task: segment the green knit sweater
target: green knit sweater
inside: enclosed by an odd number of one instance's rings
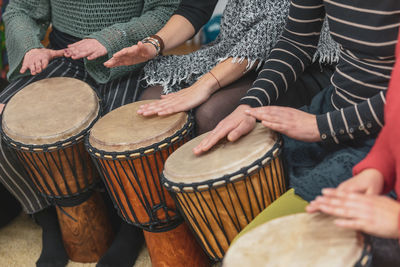
[[[22,75],[19,72],[25,54],[31,49],[44,47],[41,42],[50,23],[59,30],[63,32],[79,38],[94,38],[106,47],[109,54],[92,61],[85,60],[85,66],[90,75],[99,83],[104,83],[138,69],[143,65],[138,65],[127,67],[119,67],[110,69],[104,68],[103,63],[115,53],[125,47],[131,46],[144,38],[157,32],[166,22],[178,6],[180,0],[11,0],[3,16],[6,29],[6,44],[10,65],[8,79],[13,80],[24,75],[29,75],[29,71]]]

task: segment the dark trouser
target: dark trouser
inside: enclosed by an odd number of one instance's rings
[[[101,100],[102,113],[103,115],[120,106],[133,102],[137,99],[139,88],[139,73],[133,73],[105,84],[98,84],[91,78],[85,70],[83,65],[75,61],[63,58],[59,58],[51,62],[48,67],[39,74],[22,78],[12,82],[4,91],[0,93],[0,103],[7,103],[12,96],[30,83],[43,79],[53,77],[71,77],[82,80],[90,85],[96,92]],[[0,181],[16,198],[21,204],[24,210],[29,214],[35,213],[49,206],[48,201],[38,193],[33,184],[25,172],[20,163],[16,161],[8,147],[1,140],[0,153]]]
[[[251,88],[253,82],[257,76],[256,72],[252,71],[237,81],[219,90],[215,93],[204,103],[199,106],[195,109],[196,131],[198,135],[211,130],[223,119],[233,111],[235,110],[238,105],[240,99],[246,94],[247,90]],[[276,105],[293,107],[297,108],[309,104],[314,95],[315,95],[330,84],[330,78],[333,72],[333,66],[321,66],[317,63],[313,63],[299,78],[294,85],[289,88],[285,96],[282,96]],[[139,100],[159,99],[162,92],[162,86],[155,86],[145,89]]]

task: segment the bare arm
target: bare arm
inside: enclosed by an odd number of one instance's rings
[[[180,15],[173,15],[163,28],[156,34],[161,37],[164,42],[165,47],[164,51],[170,50],[182,44],[189,39],[195,34],[195,29],[191,23],[184,17]]]
[[[211,95],[222,87],[226,86],[242,77],[246,73],[247,65],[247,59],[240,63],[233,63],[231,58],[228,59],[218,64],[209,72],[204,75],[195,83],[191,86],[183,89],[177,92],[162,96],[162,99],[143,106],[138,110],[138,113],[147,116],[156,114],[159,115],[167,115],[178,112],[185,111],[196,107],[205,102]]]
[[[163,41],[165,46],[164,51],[167,51],[176,47],[183,43],[195,34],[195,29],[191,23],[184,17],[180,15],[173,15],[167,24],[156,34],[161,37]],[[143,43],[139,40],[138,44],[125,48],[114,54],[112,58],[103,64],[107,67],[111,68],[119,66],[128,66],[145,62],[152,59],[157,56],[157,52],[155,47],[151,44],[147,43]]]

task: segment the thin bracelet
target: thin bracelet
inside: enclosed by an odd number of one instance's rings
[[[161,55],[165,47],[163,39],[159,36],[157,35],[154,35],[150,36],[150,37],[158,41],[158,43],[160,47],[160,53]]]
[[[214,78],[216,80],[219,87],[218,89],[221,89],[222,88],[219,81],[214,74],[210,71],[209,72]]]
[[[156,54],[159,55],[161,50],[160,44],[159,44],[158,40],[155,39],[150,37],[148,37],[144,39],[143,38],[142,43],[146,44],[144,43],[148,43],[151,44],[155,47],[156,51]]]

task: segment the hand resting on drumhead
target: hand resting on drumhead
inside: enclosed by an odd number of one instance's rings
[[[143,105],[139,107],[138,114],[145,116],[149,116],[156,115],[163,116],[173,114],[179,112],[186,111],[196,107],[205,102],[211,95],[214,92],[219,88],[217,83],[215,79],[211,79],[204,77],[211,74],[207,74],[200,79],[191,86],[176,92],[165,95],[161,95],[161,100],[157,100],[148,104]]]
[[[246,110],[245,113],[261,121],[264,126],[283,134],[289,137],[300,141],[309,142],[315,142],[320,141],[320,135],[315,115],[293,108],[276,106],[263,106],[265,107],[254,108]]]
[[[233,58],[229,58],[219,63],[207,73],[201,77],[191,86],[180,90],[176,92],[161,96],[162,100],[157,100],[151,103],[141,106],[137,113],[145,116],[158,115],[162,116],[184,111],[187,111],[204,103],[214,93],[223,87],[228,85],[245,75],[251,68],[248,68],[248,61],[244,60],[240,62],[235,61]]]
[[[193,149],[194,153],[198,155],[210,149],[222,138],[227,137],[229,141],[235,141],[252,130],[254,127],[256,119],[260,120],[264,126],[298,140],[309,142],[313,142],[320,141],[320,135],[317,124],[315,115],[304,112],[293,108],[273,106],[269,106],[256,108],[251,108],[245,105],[240,105],[237,109],[222,121],[216,127],[198,146]]]
[[[386,196],[379,196],[383,189],[383,185],[384,181],[381,173],[374,169],[366,169],[357,175],[341,184],[337,189],[327,188],[322,191],[323,195],[318,197],[308,205],[306,209],[308,213],[321,212],[340,217],[334,222],[339,226],[356,230],[362,231],[369,234],[385,238],[399,238],[398,221],[400,210],[400,203]]]
[[[77,42],[69,45],[65,52],[64,56],[69,57],[75,60],[77,59],[86,58],[89,60],[93,60],[99,57],[103,56],[107,54],[107,50],[100,42],[95,39],[84,39],[82,40]]]
[[[142,43],[140,40],[137,44],[123,49],[114,54],[111,59],[110,59],[103,64],[107,67],[110,68],[121,66],[128,66],[137,64],[145,62],[155,57],[157,54],[156,48],[151,44],[147,43]]]
[[[35,75],[39,73],[47,67],[50,61],[58,57],[60,57],[64,56],[64,50],[55,50],[44,48],[35,48],[37,49],[32,49],[30,50],[25,54],[21,69],[20,68],[20,73],[24,73],[29,69],[31,73],[31,75]]]
[[[226,137],[229,141],[233,142],[237,140],[242,136],[247,134],[254,129],[256,123],[256,119],[246,114],[245,111],[251,108],[247,105],[239,105],[234,111],[217,125],[200,143],[200,144],[193,149],[194,154],[199,155],[209,150],[222,139]]]

